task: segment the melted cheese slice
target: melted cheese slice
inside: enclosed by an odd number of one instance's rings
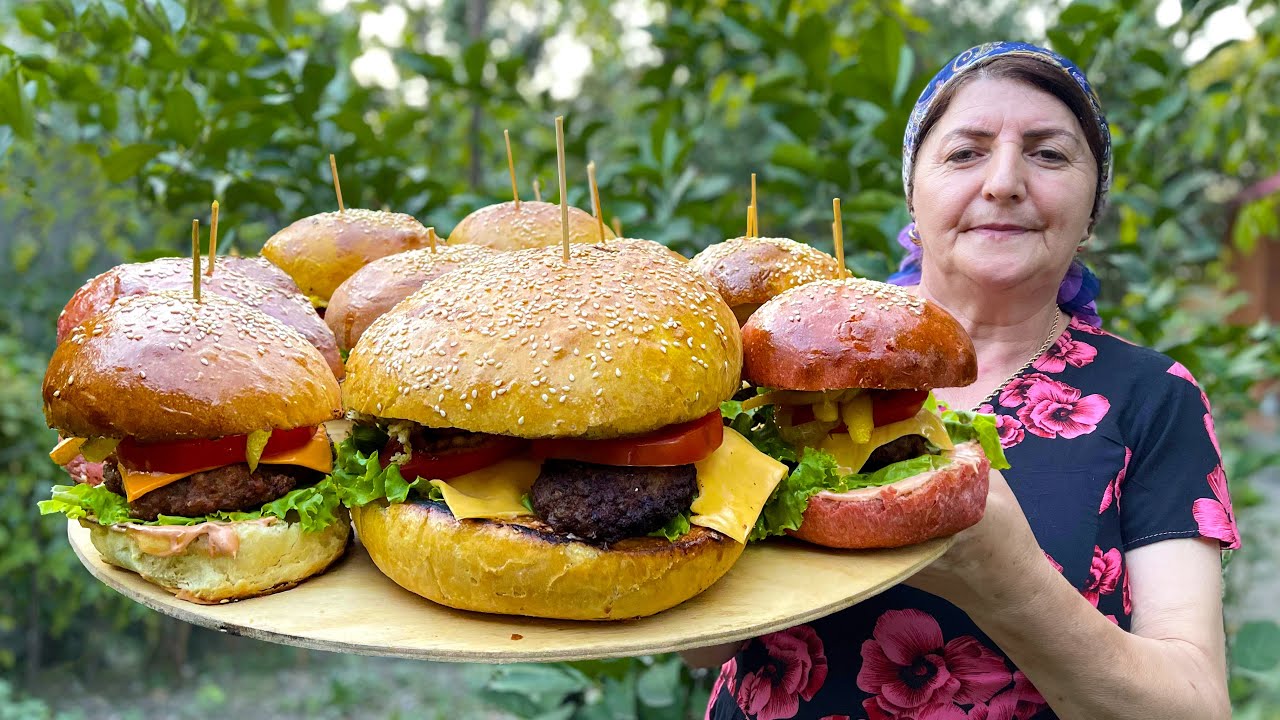
[[[731,428],[725,427],[723,443],[711,455],[695,464],[699,494],[691,506],[691,523],[716,530],[744,544],[770,494],[789,471],[784,464],[759,451],[745,438]]]
[[[49,454],[50,459],[57,465],[64,466],[71,462],[80,452],[81,448],[87,440],[86,438],[69,437],[61,440]]]
[[[854,442],[849,433],[830,434],[817,445],[818,449],[828,452],[834,457],[844,473],[855,473],[860,469],[875,449],[902,437],[912,435],[921,435],[938,447],[944,449],[951,449],[953,444],[939,416],[935,413],[923,408],[917,415],[909,419],[873,428],[868,442],[858,443]]]
[[[523,496],[530,491],[540,472],[541,462],[529,459],[509,459],[473,472],[446,480],[430,480],[431,484],[440,489],[451,512],[458,519],[484,518],[489,519],[510,519],[531,514],[522,501]]]
[[[723,443],[711,455],[695,464],[699,493],[691,507],[691,523],[718,531],[744,543],[771,492],[787,473],[786,466],[759,451],[741,435],[725,427]],[[531,515],[521,500],[530,490],[540,471],[540,462],[524,459],[505,461],[469,474],[446,480],[432,480],[431,484],[440,489],[450,510],[456,518],[508,519]]]
[[[296,449],[263,455],[259,461],[259,465],[269,464],[278,465],[296,465],[328,474],[332,471],[333,456],[328,437],[323,427],[318,427],[316,432],[306,444]],[[135,471],[121,464],[117,467],[121,473],[127,501],[131,502],[154,490],[172,483],[194,474],[214,469],[223,465],[215,465],[178,473]]]

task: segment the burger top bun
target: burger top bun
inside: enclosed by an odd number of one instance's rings
[[[46,421],[65,436],[133,437],[141,442],[244,435],[256,430],[287,429],[317,424],[341,416],[339,384],[319,353],[300,335],[278,321],[242,303],[207,293],[197,302],[189,290],[123,297],[108,309],[75,327],[51,357],[42,388]]]
[[[925,389],[966,386],[977,379],[975,348],[965,330],[953,316],[939,306],[896,286],[863,279],[814,281],[787,291],[760,307],[742,329],[744,346],[744,379],[762,386],[795,390],[825,390],[855,388],[886,389]]]
[[[711,245],[696,255],[691,261],[692,267],[714,284],[730,306],[750,305],[752,310],[786,290],[815,280],[836,279],[842,278],[842,269],[835,258],[810,246],[785,238],[751,238],[739,237]]]
[[[255,281],[290,293],[301,294],[301,290],[296,283],[286,272],[263,257],[257,256],[248,257],[227,255],[218,257],[216,261],[216,267],[230,269]]]
[[[349,356],[343,392],[346,408],[365,414],[416,421],[424,425],[531,438],[562,437],[608,438],[645,432],[707,415],[740,387],[741,337],[731,311],[711,285],[683,264],[652,250],[609,244],[572,246],[567,264],[559,247],[514,251],[462,268],[422,288],[369,327]]]
[[[465,264],[492,255],[494,251],[470,244],[413,250],[381,258],[361,268],[339,286],[330,298],[324,320],[332,331],[340,348],[350,350],[371,323],[430,280],[450,272]]]
[[[509,201],[480,208],[463,218],[449,236],[448,243],[478,245],[501,251],[519,250],[557,245],[562,242],[561,218],[561,205],[535,201],[520,201],[518,209],[515,202]],[[601,237],[598,221],[590,214],[574,207],[568,207],[569,239],[570,243],[597,243]],[[614,238],[615,234],[606,225],[603,236],[606,240]]]
[[[316,313],[311,305],[282,271],[275,269],[293,289],[285,290],[277,284],[266,284],[241,271],[247,267],[251,273],[267,273],[252,259],[218,258],[213,275],[201,275],[202,290],[207,293],[229,297],[273,317],[298,332],[319,351],[336,377],[342,378],[344,370],[333,334]],[[58,319],[57,340],[61,343],[77,325],[105,310],[122,297],[166,290],[190,290],[192,281],[192,262],[190,258],[162,258],[150,262],[119,265],[91,279],[78,289],[64,308]],[[265,266],[267,261],[258,259]]]
[[[407,214],[361,209],[347,209],[341,212],[327,212],[300,219],[273,235],[263,247],[262,255],[289,274],[303,291],[318,305],[326,303],[335,289],[357,270],[372,261],[385,256],[427,246],[429,242],[426,227]]]
[[[629,238],[619,238],[608,241],[608,244],[632,248],[644,251],[654,252],[682,263],[689,263],[689,258],[659,242],[645,239]]]

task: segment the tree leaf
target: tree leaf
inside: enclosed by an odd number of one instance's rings
[[[124,147],[105,157],[102,162],[107,178],[114,184],[137,175],[146,163],[152,159],[164,149],[162,145],[147,143],[141,143]]]
[[[287,34],[291,28],[293,15],[291,5],[291,0],[269,0],[268,5],[268,14],[273,27],[282,34]]]
[[[177,85],[170,93],[166,99],[163,113],[166,124],[173,137],[181,143],[187,146],[191,146],[195,144],[198,138],[201,121],[197,104],[191,93],[181,85]]]
[[[482,87],[484,80],[483,75],[488,53],[488,44],[486,40],[479,40],[470,44],[463,53],[463,62],[468,84],[473,87]]]
[[[1236,636],[1232,654],[1233,663],[1238,667],[1259,672],[1270,671],[1280,665],[1280,625],[1271,621],[1251,621],[1243,624]]]
[[[677,662],[666,661],[654,664],[641,673],[636,685],[637,695],[640,701],[645,705],[659,708],[672,706],[676,704],[679,689],[681,665]]]

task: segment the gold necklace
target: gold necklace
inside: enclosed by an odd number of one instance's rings
[[[1053,322],[1047,337],[1037,351],[1022,365],[992,390],[982,401],[971,409],[976,412],[981,406],[990,402],[1010,382],[1034,363],[1038,358],[1044,354],[1057,339],[1061,313],[1055,306],[1053,316]]]

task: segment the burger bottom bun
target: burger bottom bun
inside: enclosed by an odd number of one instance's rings
[[[810,498],[800,528],[788,533],[802,540],[827,547],[851,549],[889,548],[905,546],[954,534],[977,523],[983,516],[989,484],[990,463],[977,441],[959,444],[947,454],[952,461],[949,465],[881,487],[860,489],[841,494],[822,492]]]
[[[666,610],[704,591],[726,573],[743,551],[743,545],[714,531],[699,526],[675,542],[652,537],[624,539],[606,549],[566,538],[534,520],[527,525],[491,520],[458,520],[441,504],[410,501],[400,504],[376,503],[352,510],[356,531],[377,567],[400,586],[432,601],[460,610],[572,620],[611,620],[643,617]]]
[[[91,540],[107,563],[132,571],[185,600],[205,604],[214,604],[274,593],[291,588],[310,577],[322,572],[343,555],[351,537],[350,523],[346,511],[340,508],[339,521],[320,531],[306,533],[299,524],[279,521],[269,524],[252,521],[231,523],[238,542],[238,549],[233,555],[213,554],[208,534],[202,535],[177,554],[167,557],[146,552],[149,538],[141,538],[126,525],[104,526],[85,519],[80,522],[91,530]]]

